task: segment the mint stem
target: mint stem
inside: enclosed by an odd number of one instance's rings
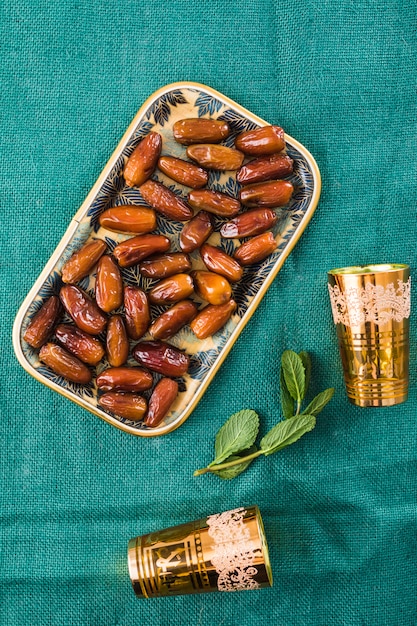
[[[214,473],[221,470],[230,468],[248,461],[258,457],[264,453],[261,449],[251,454],[229,462],[223,463],[217,465],[213,465],[210,467],[203,468],[195,471],[193,475],[196,476],[202,475],[209,472]]]

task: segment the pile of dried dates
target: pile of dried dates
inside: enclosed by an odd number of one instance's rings
[[[177,120],[172,129],[176,141],[185,146],[189,161],[162,154],[162,136],[152,131],[142,139],[127,161],[123,173],[127,186],[138,188],[148,206],[120,205],[105,210],[99,217],[100,225],[109,230],[134,236],[118,244],[110,255],[103,239],[93,239],[75,252],[62,269],[63,286],[59,295],[50,297],[33,318],[24,335],[25,341],[39,351],[39,359],[56,374],[76,383],[87,384],[93,379],[90,367],[95,367],[105,356],[110,366],[96,377],[96,384],[101,393],[98,402],[107,411],[133,421],[145,420],[146,427],[155,427],[165,418],[178,393],[178,384],[174,379],[183,376],[189,368],[189,356],[166,342],[187,323],[199,340],[215,334],[229,319],[236,308],[231,285],[241,279],[244,267],[264,260],[278,246],[271,230],[278,218],[273,209],[287,205],[293,193],[293,184],[283,178],[291,174],[294,162],[283,152],[285,147],[284,132],[279,126],[266,126],[237,135],[234,149],[220,143],[231,133],[226,121],[202,118]],[[242,185],[238,199],[208,188],[208,170],[236,171],[236,180]],[[213,231],[212,214],[225,219],[219,232],[223,238],[246,238],[232,257],[206,241]],[[185,224],[180,235],[180,252],[170,252],[170,239],[156,232],[156,213]],[[160,281],[147,293],[137,286],[125,286],[119,269],[138,265],[141,275]],[[157,167],[168,177],[190,188],[186,201],[151,177]],[[95,301],[76,284],[96,269]],[[189,253],[198,249],[206,269],[193,271]],[[130,340],[139,341],[131,354],[141,367],[127,367]],[[169,307],[155,319],[151,319],[150,303]],[[58,324],[63,307],[75,324]],[[207,303],[201,310],[191,298],[194,293]],[[153,388],[148,403],[140,393]],[[155,386],[151,372],[158,372],[162,377]],[[96,337],[106,331],[106,346]],[[153,341],[140,341],[148,331]],[[124,316],[113,313],[124,306]]]

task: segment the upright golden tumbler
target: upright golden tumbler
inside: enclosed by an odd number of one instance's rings
[[[128,561],[130,578],[136,595],[143,598],[162,596],[170,596],[218,591],[234,591],[272,586],[272,576],[263,526],[258,507],[254,506],[231,510],[205,518],[131,539],[128,546]]]
[[[364,407],[377,406],[390,406],[406,401],[408,392],[409,366],[409,338],[410,292],[411,281],[409,266],[402,264],[383,264],[379,265],[355,266],[331,270],[328,274],[329,281],[328,285],[334,321],[336,325],[347,393],[349,399],[353,404]]]

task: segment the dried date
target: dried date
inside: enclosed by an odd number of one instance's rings
[[[97,239],[86,244],[76,251],[64,265],[62,269],[62,279],[64,283],[77,283],[84,277],[88,275],[105,251],[107,247],[104,241]]]
[[[123,283],[120,271],[118,266],[110,256],[106,255],[101,258],[98,265],[96,278],[95,293],[96,301],[100,309],[107,313],[109,313],[120,307],[123,302]]]
[[[227,254],[222,250],[207,243],[201,247],[200,255],[204,263],[209,270],[223,276],[231,282],[238,282],[242,277],[243,273],[243,269],[238,262]]]
[[[133,393],[113,392],[107,392],[98,399],[98,404],[103,408],[121,417],[134,421],[138,421],[142,420],[146,412],[147,408],[146,400],[142,397]]]
[[[65,309],[75,323],[78,328],[87,333],[93,335],[98,335],[103,331],[107,323],[107,319],[97,305],[85,292],[75,285],[64,285],[60,291],[60,299]]]
[[[91,380],[92,376],[90,371],[87,366],[76,357],[63,348],[53,343],[47,343],[41,347],[39,354],[39,359],[56,374],[78,384],[88,384]]]
[[[58,296],[51,296],[42,306],[34,316],[26,329],[24,336],[24,340],[31,346],[36,349],[41,347],[48,339],[52,332],[53,328],[61,313],[62,309]]]
[[[191,260],[187,254],[176,252],[178,253],[170,253],[153,257],[142,262],[139,267],[141,274],[148,278],[166,278],[176,274],[186,272],[191,270]]]
[[[129,354],[129,340],[127,334],[126,328],[121,315],[114,315],[109,318],[107,329],[106,342],[107,360],[112,367],[120,367],[127,361]]]
[[[220,232],[224,238],[241,238],[248,237],[260,234],[272,228],[277,220],[277,216],[273,210],[268,208],[261,208],[247,211],[239,215],[222,225]]]
[[[199,167],[194,164],[175,157],[167,156],[161,156],[158,162],[158,167],[166,176],[183,185],[193,188],[200,188],[205,186],[208,181],[208,173],[203,168]]]
[[[213,223],[210,214],[205,211],[199,211],[184,227],[180,235],[180,246],[183,251],[187,253],[190,253],[199,248],[206,241],[213,231]]]
[[[76,327],[68,324],[60,324],[55,331],[55,335],[61,345],[85,363],[92,366],[97,365],[105,355],[105,351],[101,342],[96,338]]]
[[[184,300],[179,302],[159,316],[152,324],[149,329],[149,332],[154,339],[161,340],[165,340],[176,334],[180,329],[191,321],[196,315],[198,311],[197,305],[190,300]]]
[[[106,229],[121,233],[130,233],[139,235],[151,232],[156,228],[156,216],[155,212],[152,208],[129,205],[120,205],[118,206],[109,208],[102,213],[99,218],[99,224]]]
[[[142,365],[151,370],[168,377],[180,377],[187,373],[190,361],[189,357],[185,353],[170,345],[159,341],[147,341],[137,344],[133,350],[133,357]]]
[[[152,234],[147,234],[131,238],[120,243],[113,249],[113,254],[121,267],[130,267],[137,264],[144,259],[154,254],[165,252],[170,248],[170,240],[166,237],[162,235]]]
[[[213,335],[225,325],[237,307],[237,303],[232,299],[222,305],[212,305],[210,304],[201,310],[191,323],[190,326],[197,338],[201,340]]]
[[[235,252],[234,257],[241,265],[245,266],[260,262],[272,253],[277,248],[277,243],[272,232],[267,232],[252,238],[240,246]]]
[[[162,378],[157,384],[154,389],[150,398],[145,424],[149,427],[153,428],[159,425],[169,411],[178,394],[178,384],[169,378]]]
[[[128,186],[139,186],[145,182],[152,174],[155,170],[162,147],[162,138],[160,134],[155,132],[151,132],[142,139],[129,158],[124,169],[124,177]]]
[[[204,143],[218,143],[229,136],[230,130],[228,123],[224,121],[204,118],[189,118],[176,121],[173,126],[173,134],[176,141],[184,145]]]
[[[161,183],[152,180],[148,180],[139,188],[141,195],[146,202],[158,212],[167,218],[178,221],[186,221],[193,217],[193,212],[189,206],[177,195]]]
[[[193,293],[194,287],[193,281],[190,275],[183,273],[181,273],[162,280],[158,283],[150,290],[149,295],[150,302],[154,304],[167,304],[174,303],[189,297]]]
[[[238,150],[225,146],[205,143],[190,146],[187,148],[186,153],[189,158],[196,162],[201,166],[208,169],[214,169],[222,171],[232,170],[236,170],[240,168],[244,159],[244,154]]]
[[[138,287],[126,286],[124,290],[124,301],[126,320],[126,326],[129,337],[136,340],[141,338],[146,332],[150,323],[150,314],[148,298],[147,294],[141,289]]]
[[[141,392],[151,388],[153,383],[152,375],[144,369],[137,367],[115,367],[105,370],[97,376],[96,382],[99,389],[103,391],[112,391]]]
[[[285,137],[283,129],[280,126],[268,125],[257,129],[244,132],[237,136],[235,141],[235,145],[237,149],[242,151],[247,155],[257,156],[273,154],[282,151],[285,147]]]

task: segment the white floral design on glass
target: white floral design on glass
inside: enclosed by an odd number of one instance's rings
[[[217,583],[219,591],[235,591],[259,588],[259,583],[253,578],[259,572],[254,565],[257,551],[259,551],[254,542],[250,540],[250,531],[245,527],[244,518],[246,511],[243,507],[207,517],[208,533],[213,540],[213,556],[211,560],[219,576]]]
[[[386,286],[367,284],[365,288],[350,287],[343,294],[338,286],[328,285],[334,322],[336,324],[341,323],[348,327],[370,322],[380,325],[385,324],[393,320],[398,322],[410,316],[410,298],[411,276],[405,284],[401,279],[397,281],[398,285],[396,288],[392,282]]]

